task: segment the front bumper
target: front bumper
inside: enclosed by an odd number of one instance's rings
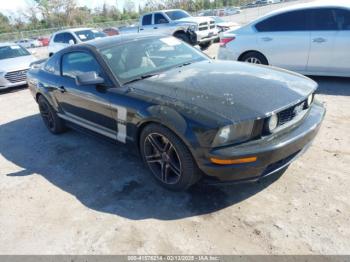
[[[205,43],[208,42],[216,40],[218,37],[219,39],[219,33],[217,28],[213,29],[208,32],[208,30],[204,31],[197,31],[195,32],[196,36],[196,40],[197,44]]]
[[[0,78],[0,90],[2,89],[6,89],[8,88],[20,86],[28,84],[27,83],[27,81],[21,81],[13,83],[10,82],[4,78]]]
[[[198,161],[199,168],[210,178],[215,178],[212,183],[219,182],[236,182],[255,181],[280,170],[287,166],[305,151],[309,146],[316,135],[319,129],[325,114],[325,109],[321,104],[314,102],[308,114],[299,125],[285,132],[235,146],[230,146],[212,150],[207,153],[204,161]],[[228,165],[221,165],[213,164],[208,160],[212,157],[222,159],[238,159],[252,156],[257,157],[257,161],[251,163]]]

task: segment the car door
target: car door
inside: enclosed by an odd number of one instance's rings
[[[332,75],[346,76],[350,76],[350,54],[349,50],[350,42],[350,9],[336,9],[335,14],[336,21],[338,25],[338,30],[336,35],[334,44],[333,53],[330,64],[329,71]]]
[[[109,80],[108,77],[104,74],[100,65],[92,54],[86,51],[76,51],[63,54],[61,61],[61,81],[55,96],[62,112],[61,117],[76,124],[111,137],[115,138],[115,132],[116,122],[113,118],[109,100],[108,97],[108,92],[106,88],[94,85],[78,85],[76,82],[76,76],[80,74],[93,71],[98,73],[98,75],[105,79],[108,84]]]
[[[153,23],[152,25],[153,15],[151,14],[146,14],[148,15],[144,15],[142,19],[142,23],[140,27],[140,31],[143,32],[147,32],[149,33],[153,32]]]
[[[335,14],[336,10],[333,8],[320,8],[312,10],[311,21],[312,22],[311,29],[312,27],[311,35],[310,50],[309,59],[307,67],[307,73],[310,74],[327,74],[329,71],[331,66],[334,49],[335,41],[338,31],[338,26],[335,18]]]
[[[257,31],[257,50],[264,54],[267,59],[269,64],[275,66],[295,71],[304,72],[306,69],[310,47],[310,34],[308,20],[307,21],[308,14],[308,10],[297,10],[295,11],[291,11],[284,13],[275,15],[257,23],[255,27]]]
[[[155,13],[154,16],[154,24],[153,28],[154,32],[161,33],[166,33],[169,27],[168,26],[169,22],[167,18],[161,13]]]

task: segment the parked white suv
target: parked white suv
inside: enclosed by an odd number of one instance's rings
[[[72,29],[62,30],[57,32],[53,34],[50,40],[48,48],[49,53],[49,57],[50,56],[55,53],[68,46],[84,42],[98,38],[104,37],[108,35],[95,29],[89,28],[74,28]]]
[[[350,77],[350,54],[349,50],[350,42],[350,5],[349,1],[333,1],[317,1],[310,3],[292,6],[275,11],[250,23],[236,30],[224,32],[221,38],[221,46],[219,50],[218,59],[229,60],[235,60],[261,64],[267,64],[299,72],[303,74],[310,75],[345,76]]]

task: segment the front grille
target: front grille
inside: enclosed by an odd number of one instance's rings
[[[205,27],[201,27],[200,26],[199,31],[203,31],[208,30],[208,27],[206,25]]]
[[[5,75],[5,79],[12,83],[14,83],[26,81],[27,77],[26,76],[28,69],[24,70],[21,70],[17,71],[9,72]]]
[[[302,102],[295,105],[282,111],[278,113],[277,114],[279,119],[278,124],[278,126],[281,126],[292,120],[300,113],[306,108],[306,101],[302,101]]]
[[[215,28],[215,25],[211,25],[210,28],[211,29]]]

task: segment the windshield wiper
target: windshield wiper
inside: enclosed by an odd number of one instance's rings
[[[148,78],[152,77],[156,75],[159,75],[157,74],[144,74],[146,75],[142,75],[136,78],[131,80],[124,83],[124,85],[127,84],[138,81]]]
[[[181,67],[189,65],[193,63],[194,62],[188,62],[181,64],[176,67]]]

